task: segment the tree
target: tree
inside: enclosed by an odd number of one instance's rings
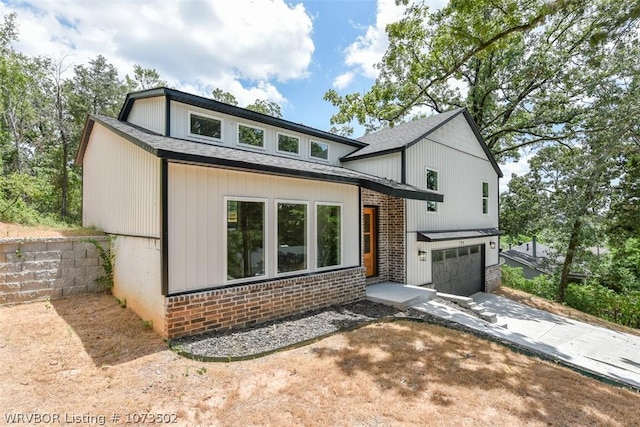
[[[236,106],[238,105],[237,98],[229,92],[224,91],[219,88],[217,88],[212,91],[212,98],[217,101],[225,103]]]
[[[280,105],[272,101],[256,99],[254,103],[249,105],[245,107],[246,109],[268,115],[279,118],[282,118],[282,114]]]
[[[134,64],[133,79],[127,75],[125,77],[125,83],[129,91],[137,91],[167,86],[167,82],[161,79],[159,74],[155,69],[143,68],[138,64]]]
[[[380,75],[368,93],[341,95],[330,89],[324,97],[340,109],[331,119],[333,125],[356,120],[371,130],[401,122],[413,114],[416,108],[426,108],[438,112],[466,106],[489,146],[498,157],[518,157],[518,148],[550,141],[565,143],[584,130],[579,125],[583,111],[579,103],[584,101],[585,85],[582,74],[589,69],[593,51],[607,42],[614,43],[622,35],[632,32],[640,11],[637,2],[629,0],[615,2],[600,0],[594,2],[557,0],[553,1],[510,0],[498,3],[491,0],[460,0],[452,2],[436,13],[431,13],[425,3],[404,1],[407,7],[403,19],[386,27],[390,45],[378,67]]]

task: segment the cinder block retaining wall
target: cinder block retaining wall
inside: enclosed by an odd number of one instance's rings
[[[358,301],[365,298],[365,278],[363,266],[343,270],[260,283],[214,290],[178,296],[170,296],[165,299],[166,319],[164,336],[171,339],[201,333],[211,330],[221,330],[247,326],[319,308]]]
[[[70,295],[104,291],[103,285],[96,283],[96,279],[104,274],[98,251],[93,244],[83,241],[88,237],[57,237],[55,238],[13,239],[0,239],[0,305],[21,303],[45,299],[55,299]],[[107,236],[92,237],[106,249],[110,248]]]

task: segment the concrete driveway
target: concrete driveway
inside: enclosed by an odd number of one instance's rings
[[[524,305],[500,296],[480,292],[472,296],[478,305],[498,315],[498,324],[492,324],[462,313],[443,304],[431,301],[416,305],[412,308],[456,322],[475,330],[506,340],[535,353],[542,353],[578,370],[618,383],[640,389],[640,337],[615,331],[570,319]]]

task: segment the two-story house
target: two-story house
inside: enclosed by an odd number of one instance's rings
[[[429,285],[446,292],[469,294],[479,290],[490,290],[499,285],[498,246],[498,179],[502,174],[465,109],[458,110],[400,125],[355,140],[172,89],[162,88],[128,94],[118,118],[99,116],[88,117],[76,161],[83,166],[83,224],[100,228],[115,237],[115,296],[126,299],[127,305],[167,338],[254,324],[308,310],[364,299],[366,284],[389,281],[415,285]]]

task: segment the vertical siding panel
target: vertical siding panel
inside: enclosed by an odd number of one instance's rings
[[[365,173],[381,177],[398,182],[401,182],[401,153],[394,153],[392,154],[377,157],[373,157],[347,162],[346,161],[345,166],[351,169]]]
[[[135,100],[135,101],[127,119],[128,123],[129,122],[158,133],[164,134],[165,118],[164,110],[165,106],[164,97],[154,97],[156,98],[141,99]]]
[[[159,159],[109,131],[96,122],[83,161],[83,223],[87,226],[95,226],[109,233],[151,237],[159,237]]]
[[[224,196],[250,197],[266,199],[267,219],[265,248],[268,252],[267,261],[268,276],[272,277],[275,273],[275,200],[280,199],[309,201],[309,223],[315,227],[314,202],[343,202],[343,263],[345,267],[359,265],[359,233],[358,187],[342,184],[328,183],[195,166],[169,163],[170,192],[169,197],[170,212],[169,225],[171,265],[170,293],[225,285],[226,269],[224,264],[225,214]]]

